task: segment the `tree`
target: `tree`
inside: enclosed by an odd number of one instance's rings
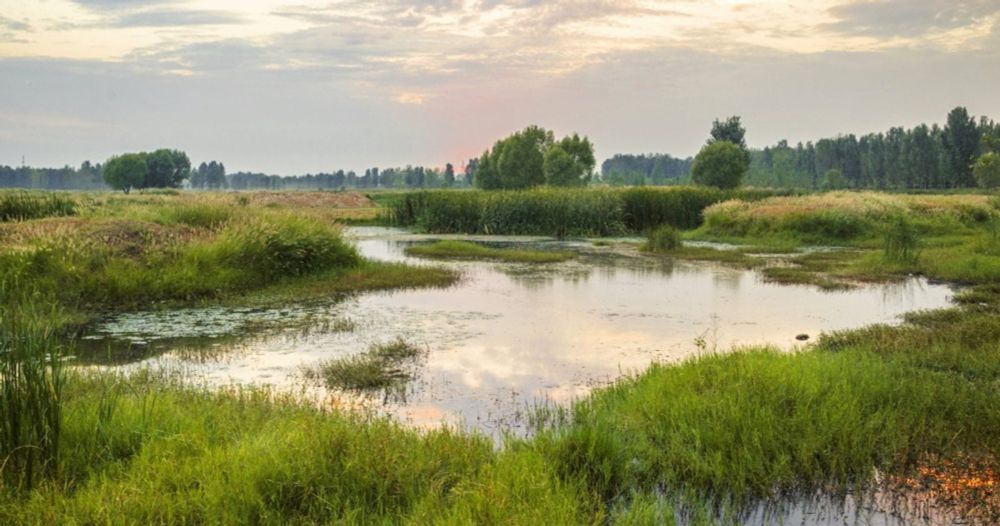
[[[943,144],[947,156],[949,172],[949,186],[956,187],[963,187],[972,186],[976,183],[972,173],[972,165],[978,152],[980,140],[978,128],[975,121],[968,113],[965,107],[957,107],[948,114],[947,125],[944,129]]]
[[[975,179],[981,187],[988,189],[994,189],[1000,187],[1000,153],[990,152],[979,157],[972,168]]]
[[[143,154],[131,153],[113,157],[104,164],[103,175],[105,182],[111,187],[117,190],[122,190],[126,195],[135,187],[143,187],[148,174],[148,167]]]
[[[470,162],[475,186],[482,189],[511,189],[528,188],[544,184],[559,185],[579,185],[587,183],[596,163],[593,152],[593,146],[588,139],[575,134],[556,142],[552,132],[536,126],[530,126],[497,142],[476,163]],[[548,170],[546,170],[546,157],[550,157]],[[549,154],[555,147],[561,151]]]
[[[740,185],[744,176],[748,169],[748,161],[745,150],[730,141],[718,140],[705,145],[695,158],[692,168],[692,179],[697,184],[716,187],[724,189],[734,188]]]
[[[711,136],[708,142],[727,141],[738,146],[743,150],[747,150],[747,146],[745,140],[745,128],[743,127],[739,116],[732,116],[724,121],[714,120],[710,134]]]
[[[450,187],[454,186],[455,180],[455,174],[453,165],[447,162],[444,174],[444,182],[445,186]]]
[[[578,175],[578,168],[571,155],[566,152],[560,145],[555,145],[546,151],[544,156],[543,167],[546,183],[551,186],[572,186],[582,182]]]

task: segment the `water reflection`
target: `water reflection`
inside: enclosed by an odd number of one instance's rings
[[[898,284],[862,287],[846,291],[824,292],[814,287],[767,284],[759,274],[718,265],[650,257],[618,248],[540,238],[472,238],[505,246],[520,244],[578,252],[577,259],[548,265],[480,262],[432,263],[403,255],[406,244],[426,242],[431,238],[385,228],[350,229],[362,254],[380,260],[450,265],[461,270],[466,278],[452,288],[375,293],[280,309],[191,309],[158,313],[139,313],[106,320],[93,332],[95,351],[87,355],[92,363],[132,361],[140,365],[182,363],[211,383],[263,383],[295,389],[303,383],[302,369],[329,360],[363,353],[370,345],[402,338],[430,351],[402,396],[365,396],[348,393],[333,393],[345,403],[356,403],[390,413],[417,426],[456,422],[497,435],[500,429],[523,431],[525,408],[543,401],[564,403],[630,371],[640,371],[653,361],[676,361],[700,352],[694,339],[704,337],[706,347],[724,350],[736,345],[770,344],[791,350],[797,343],[794,336],[895,320],[906,311],[947,306],[950,289],[915,278]],[[353,331],[331,330],[331,321],[352,319]],[[142,350],[108,354],[106,349],[124,342]]]

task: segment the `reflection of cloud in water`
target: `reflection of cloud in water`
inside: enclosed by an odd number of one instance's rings
[[[694,339],[705,334],[722,351],[734,344],[770,343],[790,350],[795,344],[794,335],[893,321],[903,312],[946,305],[950,289],[918,280],[887,286],[864,287],[831,294],[812,287],[768,284],[758,274],[710,263],[679,261],[627,252],[619,248],[533,238],[518,239],[533,246],[577,250],[581,255],[573,261],[544,265],[478,262],[430,263],[405,257],[399,241],[426,241],[434,236],[416,236],[389,229],[354,229],[366,237],[357,243],[364,255],[384,260],[446,265],[461,270],[466,278],[455,287],[364,294],[336,303],[297,306],[310,322],[291,332],[266,331],[262,338],[226,347],[240,350],[222,359],[190,364],[198,375],[214,383],[266,383],[294,389],[301,384],[300,367],[363,352],[372,344],[401,337],[429,350],[428,357],[414,368],[418,376],[398,397],[360,397],[338,392],[335,396],[377,408],[419,426],[437,421],[462,422],[494,434],[499,426],[519,426],[527,406],[543,401],[565,403],[625,373],[643,370],[651,361],[675,361],[698,353]],[[350,333],[324,330],[322,322],[349,318],[356,326]],[[155,362],[169,365],[182,359],[170,352]]]

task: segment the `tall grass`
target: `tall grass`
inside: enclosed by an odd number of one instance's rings
[[[53,307],[48,307],[31,297],[33,292],[17,283],[21,278],[13,271],[0,276],[0,339],[0,490],[7,486],[18,492],[32,489],[41,478],[53,472],[58,464],[61,436],[61,401],[63,382],[61,343],[55,333]]]
[[[73,215],[76,211],[76,204],[73,199],[56,193],[46,192],[11,191],[0,191],[0,222],[26,220],[54,216],[64,216]]]
[[[726,191],[697,187],[673,187],[669,188],[588,189],[558,189],[544,188],[516,191],[425,191],[402,194],[386,203],[388,220],[395,225],[412,226],[433,233],[493,234],[498,235],[609,236],[644,232],[663,223],[679,228],[694,228],[701,224],[703,210],[712,204],[737,197],[752,200],[783,193],[767,190],[748,190]]]

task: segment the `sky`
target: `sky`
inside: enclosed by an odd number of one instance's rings
[[[793,143],[846,133],[864,134],[893,126],[940,122],[955,105],[1000,121],[1000,0],[553,0],[440,0],[371,2],[352,0],[0,0],[0,164],[44,166],[78,165],[83,160],[101,161],[117,153],[169,147],[185,150],[195,163],[214,159],[224,162],[229,172],[247,170],[285,175],[413,164],[439,168],[449,161],[459,167],[503,136],[535,123],[562,135],[575,132],[591,137],[599,160],[617,153],[662,152],[685,158],[703,146],[713,119],[741,115],[750,145],[760,147],[785,139]]]

